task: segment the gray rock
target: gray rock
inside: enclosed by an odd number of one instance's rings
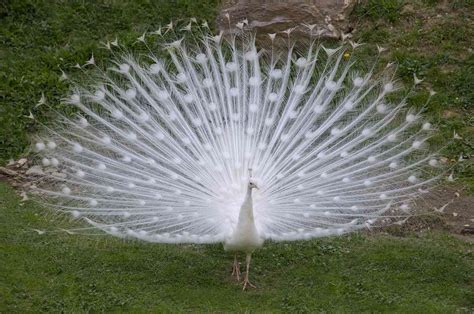
[[[226,33],[239,31],[235,25],[245,19],[248,19],[248,28],[256,30],[258,34],[278,33],[286,30],[295,27],[293,34],[306,35],[317,35],[321,37],[332,38],[340,38],[342,33],[346,33],[350,29],[348,16],[356,3],[356,0],[311,0],[307,1],[299,0],[282,1],[274,0],[260,1],[242,0],[223,0],[220,12],[217,18],[218,29]],[[301,24],[314,25],[313,29],[304,26]]]
[[[13,176],[11,177],[18,175],[18,173],[16,171],[3,167],[0,166],[0,174],[4,174],[8,176]]]
[[[21,167],[24,166],[27,162],[28,161],[27,158],[21,158],[15,163],[19,166],[17,167]]]
[[[58,171],[54,172],[53,171],[52,176],[59,178],[66,178],[67,176],[65,173],[57,172]]]
[[[33,166],[27,170],[25,174],[28,175],[44,175],[44,173],[42,167],[38,166]]]

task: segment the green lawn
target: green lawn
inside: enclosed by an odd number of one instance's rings
[[[1,0],[0,8],[0,126],[0,165],[10,158],[28,153],[29,135],[34,134],[38,127],[38,122],[45,123],[53,120],[47,106],[36,106],[43,94],[48,105],[58,109],[61,100],[69,91],[68,81],[60,81],[62,70],[76,79],[79,70],[73,67],[78,63],[83,64],[93,54],[99,65],[112,57],[102,45],[108,40],[112,41],[116,38],[131,50],[136,50],[138,37],[145,31],[155,31],[158,27],[180,19],[194,17],[214,21],[217,8],[217,0],[200,1],[188,0],[166,1],[128,0],[75,1],[49,0]],[[30,111],[35,117],[36,121],[28,118]]]
[[[23,203],[5,183],[0,183],[0,312],[79,311],[141,311],[231,311],[268,310],[290,312],[304,311],[355,312],[365,311],[436,312],[474,311],[474,265],[471,245],[440,231],[425,232],[420,235],[411,233],[402,237],[380,234],[361,234],[291,243],[269,243],[254,255],[252,278],[259,288],[245,292],[230,277],[231,257],[219,246],[161,245],[128,241],[107,237],[91,237],[58,233],[38,234],[31,229],[54,230],[71,225],[67,218],[56,215],[30,201]],[[72,66],[83,63],[93,54],[100,64],[110,56],[100,47],[102,42],[116,38],[133,51],[138,36],[172,20],[194,17],[215,21],[218,1],[145,1],[0,0],[0,166],[11,158],[29,155],[30,136],[36,132],[39,124],[55,121],[46,106],[37,104],[43,94],[48,105],[58,109],[69,88],[67,81],[60,81],[61,70],[75,75],[79,71]],[[425,103],[430,88],[437,92],[426,109],[426,113],[441,132],[435,140],[441,143],[451,142],[443,154],[454,160],[474,153],[473,133],[474,73],[474,30],[472,26],[474,7],[472,0],[439,1],[435,0],[367,0],[357,6],[350,18],[355,26],[354,40],[365,42],[358,53],[362,61],[371,57],[377,44],[389,48],[380,61],[379,68],[392,61],[397,62],[399,79],[407,86],[411,86],[414,72],[424,81],[414,91],[408,102],[409,106],[420,107]],[[456,176],[474,190],[472,163],[465,161],[456,165]],[[450,142],[454,131],[464,139]]]
[[[363,311],[434,312],[445,313],[463,309],[474,311],[474,259],[472,245],[439,232],[430,232],[420,236],[414,234],[404,237],[358,234],[320,239],[304,242],[268,243],[254,255],[251,277],[258,288],[242,293],[240,285],[233,282],[230,275],[232,256],[224,252],[221,245],[164,245],[121,240],[106,236],[97,237],[50,233],[39,235],[31,229],[52,230],[69,226],[69,222],[28,201],[22,204],[7,184],[0,184],[0,312],[52,311],[56,312],[105,311],[119,310],[124,311],[236,311],[263,310],[292,312],[300,311],[357,312]]]

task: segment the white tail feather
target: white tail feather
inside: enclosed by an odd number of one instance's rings
[[[66,102],[80,109],[74,118],[62,117],[62,124],[48,129],[34,147],[43,154],[42,165],[62,170],[66,178],[55,178],[56,185],[36,190],[49,196],[56,207],[72,213],[75,218],[83,217],[93,226],[115,236],[132,237],[155,242],[188,242],[205,243],[222,241],[235,227],[248,180],[248,168],[253,169],[253,176],[260,188],[254,195],[255,224],[263,238],[278,240],[294,240],[344,233],[371,225],[380,217],[404,218],[410,202],[438,178],[431,169],[439,167],[435,154],[430,154],[425,146],[432,132],[430,124],[424,124],[419,113],[406,111],[404,101],[393,104],[386,97],[398,87],[389,79],[374,79],[372,71],[363,76],[352,70],[354,63],[344,57],[345,47],[326,49],[312,41],[304,54],[297,56],[291,47],[285,51],[272,47],[266,51],[256,49],[254,36],[247,35],[226,40],[220,36],[202,36],[197,44],[186,44],[186,40],[173,41],[166,49],[172,64],[151,53],[151,65],[128,56],[117,62],[114,68],[104,73],[94,89],[79,87]],[[145,42],[145,33],[139,40]]]

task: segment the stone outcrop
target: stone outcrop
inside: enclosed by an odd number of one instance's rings
[[[221,5],[220,13],[217,18],[217,23],[218,29],[226,33],[238,31],[236,24],[246,19],[249,22],[244,27],[256,30],[258,34],[279,33],[291,28],[295,28],[292,33],[302,35],[315,35],[327,38],[340,38],[342,33],[346,33],[350,32],[351,28],[349,24],[349,15],[357,0],[309,0],[305,1],[299,0],[281,1],[271,0],[263,1],[241,0],[224,0]]]

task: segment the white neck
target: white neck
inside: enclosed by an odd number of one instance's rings
[[[253,223],[254,221],[253,211],[252,192],[252,188],[248,186],[245,199],[242,205],[240,210],[238,224],[240,224]]]

